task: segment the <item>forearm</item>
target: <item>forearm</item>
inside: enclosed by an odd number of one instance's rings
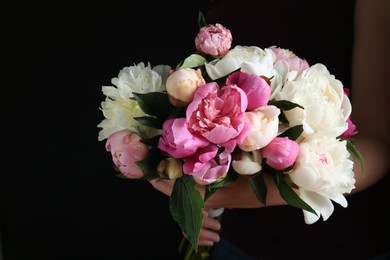
[[[358,135],[357,139],[354,143],[359,150],[362,155],[364,162],[365,171],[363,175],[362,168],[360,162],[356,159],[354,163],[354,168],[356,183],[356,188],[352,190],[351,194],[361,191],[373,185],[382,178],[384,177],[389,170],[390,166],[389,158],[390,158],[389,146],[382,141],[378,139],[372,137],[360,136]]]

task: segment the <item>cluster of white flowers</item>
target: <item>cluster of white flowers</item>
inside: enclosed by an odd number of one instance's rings
[[[101,104],[101,109],[105,118],[98,126],[103,129],[99,132],[98,140],[101,141],[108,138],[111,134],[124,129],[128,129],[133,132],[141,134],[144,136],[152,136],[158,134],[158,130],[144,126],[134,119],[136,117],[145,116],[145,114],[141,109],[137,101],[131,98],[133,97],[133,93],[145,93],[161,91],[165,91],[165,85],[166,79],[171,69],[170,65],[159,65],[152,68],[149,62],[146,67],[142,61],[136,65],[123,68],[119,73],[118,77],[113,78],[111,82],[115,87],[111,86],[103,86],[102,91],[106,98]]]

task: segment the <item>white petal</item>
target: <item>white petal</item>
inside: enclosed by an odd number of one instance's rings
[[[301,189],[299,191],[299,196],[316,211],[319,216],[316,216],[313,214],[304,210],[303,211],[305,219],[305,223],[310,224],[314,223],[318,220],[321,215],[324,221],[326,221],[332,214],[334,210],[334,206],[329,198],[327,198],[317,193]]]
[[[348,203],[345,197],[343,196],[345,195],[339,194],[335,194],[335,195],[330,197],[330,199],[334,201],[340,205],[345,208],[348,206]]]
[[[232,162],[232,166],[234,170],[238,173],[242,175],[250,175],[254,174],[258,172],[262,169],[261,165],[257,162],[245,161],[237,161],[233,160]]]

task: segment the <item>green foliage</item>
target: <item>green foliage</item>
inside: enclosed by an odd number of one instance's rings
[[[135,120],[139,123],[143,125],[157,129],[162,129],[162,124],[161,120],[160,120],[155,117],[148,116],[145,116],[141,117],[134,117]]]
[[[198,21],[199,29],[207,25],[207,23],[204,15],[203,12],[199,11],[198,17]]]
[[[171,214],[173,218],[179,225],[181,229],[194,248],[198,248],[198,239],[202,225],[203,215],[204,202],[200,193],[195,187],[195,182],[191,176],[187,175],[184,175],[180,178],[176,179],[170,199],[169,205]]]
[[[266,200],[267,192],[268,190],[264,180],[263,174],[261,173],[256,175],[255,176],[250,178],[248,182],[255,194],[259,201],[264,205],[266,205]]]
[[[156,122],[149,122],[154,125],[158,120],[162,126],[162,123],[174,112],[175,108],[170,102],[167,93],[163,92],[152,92],[144,94],[138,93],[133,93],[135,98],[139,105],[142,110],[148,115],[156,117]]]
[[[285,181],[284,177],[284,173],[279,171],[280,172],[277,172],[273,173],[273,178],[276,185],[282,198],[290,205],[299,208],[303,209],[317,215],[317,214],[312,207],[311,207],[299,197],[290,185]]]
[[[347,147],[348,151],[352,153],[359,161],[361,167],[361,171],[363,176],[365,175],[365,167],[363,158],[361,154],[356,147],[350,140],[346,140],[347,142]]]
[[[302,134],[303,130],[303,125],[297,125],[295,126],[290,128],[285,131],[278,136],[281,137],[287,137],[292,140],[295,140]]]
[[[192,54],[186,58],[182,62],[178,64],[177,69],[180,68],[197,68],[202,66],[207,62],[206,58],[201,55],[197,54]]]
[[[156,150],[157,151],[161,151],[158,148],[158,143],[161,136],[162,135],[156,135],[156,136],[148,138],[143,139],[140,141],[146,145],[150,146],[151,148]]]
[[[157,171],[157,167],[159,163],[164,157],[157,153],[150,153],[145,159],[137,161],[136,165],[143,169],[143,170],[145,174],[141,179],[147,180],[151,180],[160,177],[160,176]]]
[[[293,109],[293,108],[298,107],[302,109],[304,109],[304,107],[300,105],[290,101],[284,100],[280,100],[278,101],[269,101],[269,105],[273,105],[277,107],[281,110],[283,111],[287,111]]]

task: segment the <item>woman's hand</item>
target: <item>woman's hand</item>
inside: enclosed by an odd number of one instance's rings
[[[154,179],[150,181],[150,182],[155,189],[161,192],[170,197],[171,196],[175,180],[163,179],[157,178],[159,179]]]
[[[220,240],[219,231],[221,227],[220,221],[217,219],[210,216],[208,207],[207,209],[206,207],[203,211],[204,216],[200,233],[198,241],[198,245],[201,246],[212,246]]]

